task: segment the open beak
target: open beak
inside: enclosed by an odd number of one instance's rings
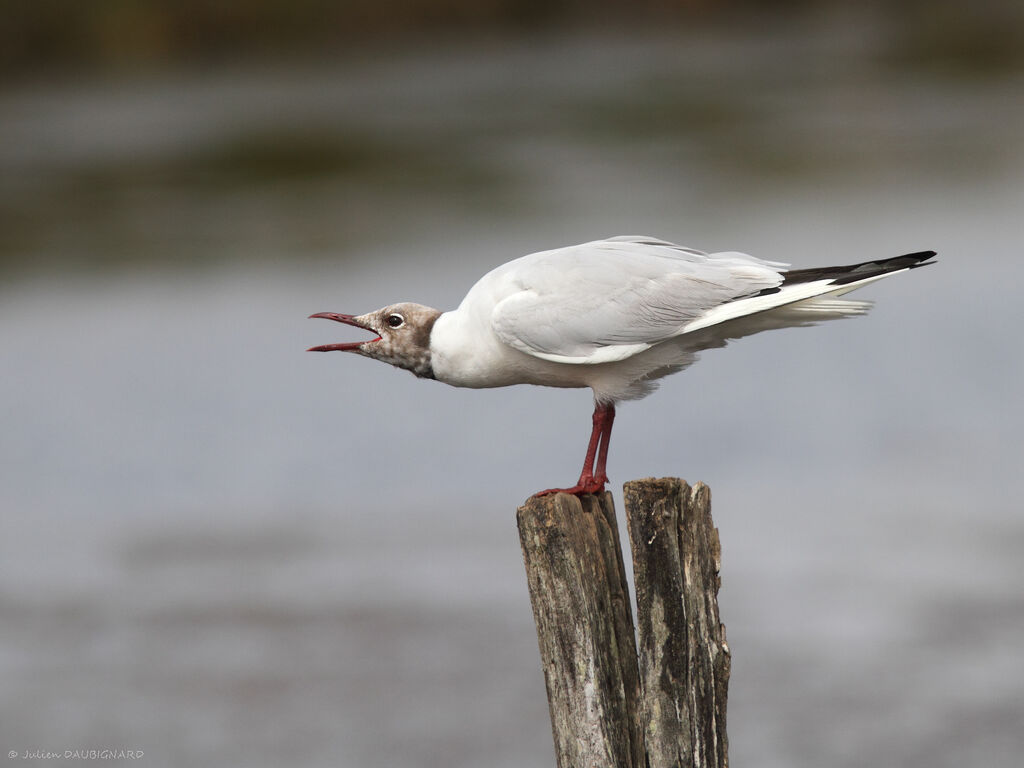
[[[338,343],[316,346],[309,349],[307,351],[327,352],[328,351],[350,351],[357,350],[365,344],[379,341],[381,337],[377,334],[376,338],[361,342]],[[330,312],[323,312],[311,315],[309,319],[316,318],[322,318],[332,320],[376,333],[373,329],[366,326],[357,321],[354,316]]]

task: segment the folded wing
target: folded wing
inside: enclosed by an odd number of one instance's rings
[[[867,305],[851,302],[815,300],[819,297],[838,296],[892,274],[932,263],[933,250],[852,265],[787,271],[788,265],[764,261],[737,252],[707,254],[648,237],[619,237],[531,255],[505,265],[503,278],[513,287],[493,309],[491,326],[502,343],[539,358],[572,364],[596,364],[624,360],[672,338],[694,334],[695,347],[717,346],[720,342],[767,328],[777,328],[863,313]]]
[[[764,261],[739,253],[707,254],[650,238],[624,237],[529,255],[506,265],[505,279],[513,283],[513,290],[496,305],[491,316],[492,329],[503,343],[539,358],[568,363],[595,364],[625,359],[679,334],[709,311],[744,297],[753,297],[782,285],[785,265]]]

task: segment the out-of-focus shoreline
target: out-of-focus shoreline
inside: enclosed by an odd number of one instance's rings
[[[775,24],[835,24],[864,18],[888,28],[896,55],[908,61],[986,72],[1020,66],[1024,58],[1024,6],[1011,0],[983,0],[969,4],[917,0],[896,4],[881,2],[844,3],[839,0],[792,0],[783,4],[754,0],[713,0],[678,3],[648,0],[626,5],[605,0],[583,3],[524,0],[383,0],[339,3],[326,0],[261,0],[249,3],[179,2],[169,0],[129,3],[112,1],[44,0],[6,5],[0,32],[0,81],[77,74],[90,70],[113,71],[143,67],[170,68],[243,60],[336,55],[342,50],[377,49],[382,45],[406,46],[421,41],[554,33],[562,35],[574,29],[605,30],[618,33],[639,28],[686,31],[749,26],[769,29]]]

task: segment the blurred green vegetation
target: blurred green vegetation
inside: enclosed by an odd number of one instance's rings
[[[517,195],[517,183],[507,172],[468,149],[465,138],[456,134],[391,136],[336,126],[308,128],[263,126],[215,137],[196,147],[61,166],[10,195],[0,195],[0,274],[12,275],[52,267],[116,268],[141,261],[207,265],[226,257],[260,258],[260,253],[336,251],[353,242],[378,239],[393,225],[394,217],[433,216],[440,210],[459,210],[464,215],[490,215]]]
[[[895,58],[948,68],[985,70],[1018,64],[1024,56],[1024,4],[1016,0],[907,0],[897,3],[868,0],[856,3],[839,0],[640,0],[629,4],[603,0],[254,0],[7,0],[0,29],[0,76],[47,73],[82,66],[105,68],[206,63],[239,57],[324,55],[392,39],[457,36],[473,32],[501,33],[586,26],[675,25],[689,27],[706,21],[753,21],[775,16],[809,16],[854,11],[882,16],[895,32]]]

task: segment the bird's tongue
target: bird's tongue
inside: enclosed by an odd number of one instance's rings
[[[349,351],[358,349],[364,344],[380,340],[379,334],[376,338],[360,342],[354,342],[338,343],[322,345],[309,348],[307,351],[327,352],[328,351]],[[324,312],[311,315],[310,318],[322,318],[331,320],[373,332],[371,328],[368,328],[356,320],[354,316],[330,312]]]

